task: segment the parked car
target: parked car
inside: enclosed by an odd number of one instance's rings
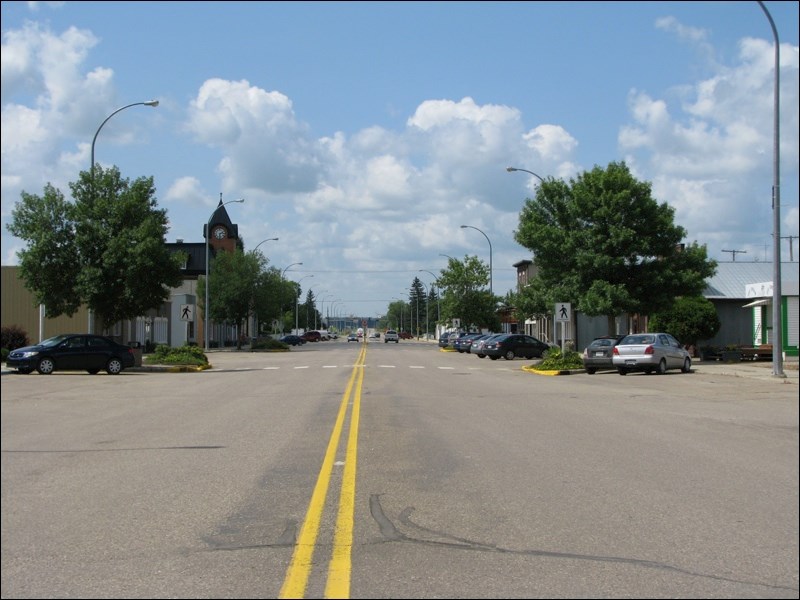
[[[440,335],[438,342],[438,346],[441,348],[445,348],[449,346],[449,342],[450,332],[445,332]]]
[[[480,358],[484,358],[487,356],[483,352],[483,348],[488,341],[494,337],[501,334],[487,334],[486,336],[473,342],[470,347],[470,353],[474,354]]]
[[[307,342],[317,342],[321,341],[321,336],[320,331],[310,330],[303,333],[300,337]]]
[[[481,353],[487,356],[492,360],[496,360],[501,357],[507,360],[512,360],[517,357],[532,358],[541,358],[543,353],[551,348],[548,344],[532,336],[524,334],[500,334],[487,341],[482,348]]]
[[[608,335],[595,338],[584,350],[582,356],[582,360],[585,371],[589,374],[594,374],[599,370],[615,370],[612,359],[613,355],[613,347],[626,336],[622,335]]]
[[[384,342],[387,343],[391,341],[399,344],[399,336],[396,330],[387,330],[384,335]]]
[[[453,347],[457,352],[462,353],[467,353],[472,342],[475,338],[480,337],[481,334],[477,333],[468,333],[456,339],[453,343]]]
[[[399,334],[400,339],[413,339],[413,335],[410,332],[404,331]]]
[[[473,348],[477,349],[480,343],[482,347],[482,342],[486,339],[495,335],[496,334],[487,333],[489,334],[480,334],[475,337],[471,339],[466,349],[466,352],[472,354],[473,352]]]
[[[349,342],[353,341],[358,342],[360,341],[360,337],[355,333],[349,333],[347,337],[347,341]]]
[[[38,344],[16,349],[10,352],[6,362],[7,366],[25,374],[31,373],[35,368],[40,374],[47,375],[55,371],[82,370],[95,374],[104,369],[109,374],[116,375],[125,369],[135,365],[135,356],[132,348],[104,336],[87,334],[66,334],[52,337]]]
[[[613,349],[612,363],[621,376],[634,371],[663,374],[670,369],[679,369],[684,373],[689,373],[691,369],[691,357],[689,353],[678,340],[668,333],[655,332],[626,335]]]
[[[279,337],[279,341],[287,344],[292,346],[296,346],[305,344],[307,342],[302,337],[292,334],[288,334],[290,335],[285,335],[280,338]]]

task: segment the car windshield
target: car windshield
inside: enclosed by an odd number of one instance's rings
[[[59,335],[47,339],[43,341],[39,344],[41,346],[48,347],[48,348],[56,346],[65,340],[69,336],[63,335]]]

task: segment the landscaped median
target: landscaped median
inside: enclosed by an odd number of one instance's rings
[[[567,375],[584,372],[583,362],[580,354],[572,350],[568,350],[563,353],[559,347],[554,347],[544,353],[543,359],[533,364],[522,367],[523,370],[532,373],[549,376]]]

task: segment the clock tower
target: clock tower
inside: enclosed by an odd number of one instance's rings
[[[223,202],[221,197],[218,206],[208,223],[204,227],[204,238],[208,235],[208,243],[215,253],[220,250],[227,251],[233,251],[237,246],[241,246],[241,242],[238,235],[238,225],[232,223]]]

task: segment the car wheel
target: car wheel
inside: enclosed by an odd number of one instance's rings
[[[51,374],[54,371],[55,367],[54,361],[50,358],[41,358],[37,366],[37,370],[40,374],[47,375]]]
[[[18,373],[26,375],[30,374],[32,371],[32,369],[28,368],[20,368],[16,370]]]
[[[110,358],[106,366],[106,370],[108,374],[113,375],[117,375],[123,370],[123,366],[121,361],[117,358]]]
[[[627,370],[623,368],[618,368],[618,371],[619,375],[623,376],[627,375]]]
[[[490,356],[490,359],[493,360],[493,361],[498,359],[500,357],[496,356]]]
[[[508,350],[504,355],[505,360],[512,360],[515,358],[515,354],[513,350]]]
[[[667,372],[667,361],[662,358],[660,363],[658,363],[658,371],[655,371],[660,375],[662,375]]]
[[[99,369],[94,368],[92,369],[87,369],[87,372],[92,375],[94,375],[98,373],[99,371]]]
[[[485,358],[486,355],[482,354],[477,354],[476,356],[481,359]]]
[[[684,373],[690,373],[691,369],[691,361],[687,356],[684,361],[683,366],[681,370]]]
[[[585,369],[586,373],[587,373],[591,375],[595,374],[597,370],[596,368],[587,368]]]

